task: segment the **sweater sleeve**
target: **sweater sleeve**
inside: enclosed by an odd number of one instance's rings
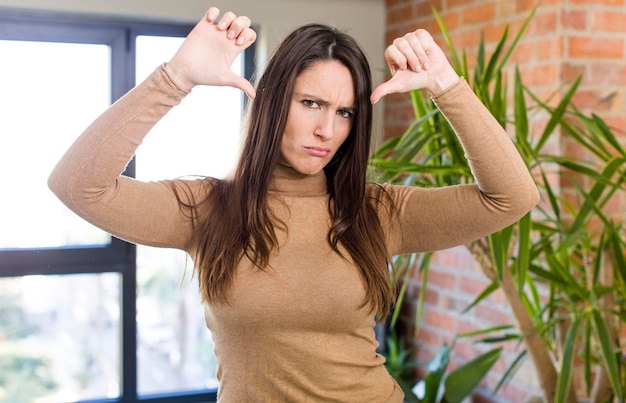
[[[432,99],[451,125],[461,142],[475,180],[474,184],[432,188],[409,187],[385,185],[394,203],[398,222],[389,226],[389,252],[393,255],[404,253],[431,251],[458,246],[480,238],[497,231],[517,221],[539,202],[539,192],[523,160],[505,131],[475,95],[465,80],[461,79],[450,88]]]
[[[149,130],[172,108],[180,102],[186,94],[177,88],[169,79],[161,65],[143,82],[113,104],[86,129],[60,160],[49,177],[48,185],[60,200],[81,217],[115,236],[130,242],[154,246],[186,249],[191,239],[192,230],[189,214],[181,209],[173,189],[178,188],[178,193],[189,200],[202,186],[201,181],[186,181],[180,180],[149,182],[143,182],[121,175]]]

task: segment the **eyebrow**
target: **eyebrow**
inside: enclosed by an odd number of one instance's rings
[[[294,92],[294,96],[298,98],[303,98],[312,100],[324,106],[328,105],[330,102],[319,97],[314,95],[303,93],[298,92]],[[344,107],[339,107],[338,110],[347,111],[353,113],[356,111],[355,107],[347,106],[342,106]]]

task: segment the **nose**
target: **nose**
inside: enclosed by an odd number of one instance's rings
[[[317,137],[324,141],[332,139],[334,132],[334,114],[330,113],[321,113],[316,123],[316,127],[314,133]]]

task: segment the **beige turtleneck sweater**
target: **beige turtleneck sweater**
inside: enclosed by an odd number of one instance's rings
[[[329,220],[325,175],[305,176],[281,165],[274,174],[269,197],[270,206],[287,225],[288,233],[276,230],[281,249],[272,254],[268,271],[258,271],[246,259],[238,266],[234,282],[229,292],[229,304],[206,305],[206,321],[214,339],[220,385],[219,402],[402,402],[403,394],[384,368],[384,358],[376,353],[375,322],[367,307],[360,308],[365,294],[357,268],[332,251],[326,240]],[[142,83],[113,105],[86,129],[58,164],[49,179],[49,186],[64,203],[85,219],[118,237],[134,243],[182,249],[193,255],[191,221],[182,211],[169,185],[182,186],[182,179],[145,183],[120,175],[151,127],[187,94],[174,87],[161,66]],[[464,80],[435,97],[436,104],[452,124],[465,147],[477,184],[433,189],[385,185],[399,212],[398,220],[390,223],[386,213],[380,213],[391,254],[442,249],[466,243],[513,223],[537,203],[538,192],[526,168],[507,135],[474,95]],[[206,180],[185,181],[198,200],[207,191]]]

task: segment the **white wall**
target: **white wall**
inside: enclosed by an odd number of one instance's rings
[[[0,7],[58,11],[146,18],[154,20],[195,23],[211,4],[219,7],[222,12],[230,10],[240,15],[247,15],[259,28],[258,51],[259,61],[262,65],[265,58],[285,35],[297,26],[311,22],[320,22],[334,25],[352,34],[359,42],[369,57],[374,76],[374,84],[379,83],[383,79],[382,69],[384,65],[383,53],[385,48],[384,37],[385,9],[384,0],[208,0],[0,0]],[[376,130],[380,134],[380,113],[383,108],[377,104],[375,124]]]

